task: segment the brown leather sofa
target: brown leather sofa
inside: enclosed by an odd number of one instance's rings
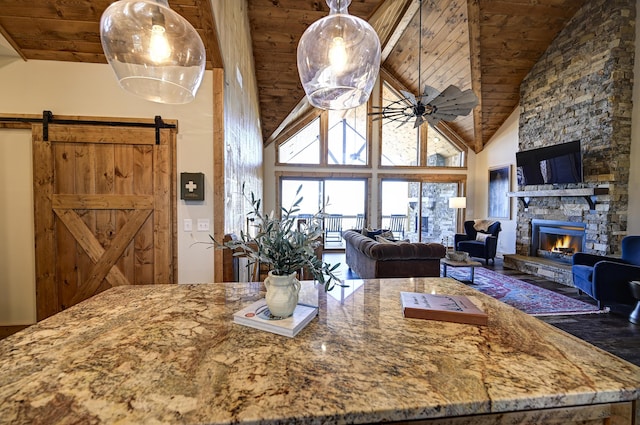
[[[440,259],[446,256],[446,248],[440,243],[415,243],[401,242],[392,244],[379,242],[354,230],[347,230],[342,233],[346,246],[346,262],[350,269],[363,279],[378,278],[417,277],[440,277]]]

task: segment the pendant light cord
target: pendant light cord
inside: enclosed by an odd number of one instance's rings
[[[419,0],[420,4],[419,9],[419,28],[418,33],[419,41],[418,64],[418,86],[417,90],[420,95],[421,92],[421,56],[422,52],[421,45],[422,35],[421,31],[422,27],[422,8],[423,0]]]

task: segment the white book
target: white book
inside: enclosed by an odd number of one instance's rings
[[[288,337],[293,337],[301,331],[318,313],[318,308],[311,306],[299,304],[296,307],[292,316],[284,319],[277,318],[271,315],[266,303],[266,299],[261,299],[242,309],[234,314],[234,323],[259,329]]]

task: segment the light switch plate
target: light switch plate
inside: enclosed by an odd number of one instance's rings
[[[193,230],[193,223],[192,219],[184,219],[183,224],[183,229],[185,232],[189,232]]]
[[[197,219],[197,229],[200,233],[201,232],[209,231],[210,226],[210,222],[209,219]]]

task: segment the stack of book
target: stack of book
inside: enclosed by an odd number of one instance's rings
[[[265,299],[261,299],[242,309],[234,314],[234,322],[238,324],[251,327],[289,337],[293,337],[301,331],[318,313],[318,308],[313,306],[300,304],[297,305],[292,316],[283,319],[272,315],[267,307]]]

